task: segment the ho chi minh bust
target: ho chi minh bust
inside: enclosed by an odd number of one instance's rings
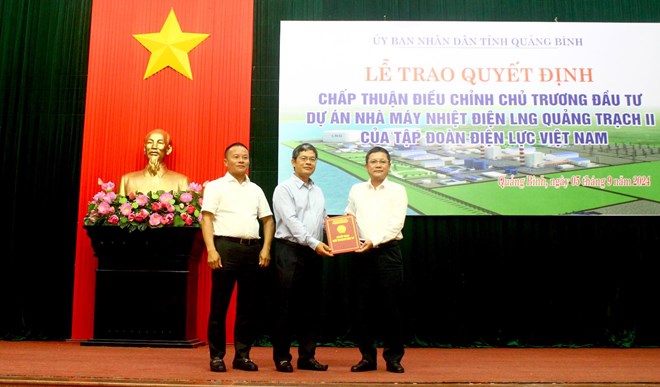
[[[183,191],[188,189],[189,181],[187,176],[168,169],[165,162],[165,158],[172,152],[172,146],[169,133],[162,129],[156,129],[149,132],[145,137],[144,148],[144,152],[148,162],[145,169],[124,174],[121,178],[119,190],[119,194],[125,196],[131,193],[141,193],[154,192],[159,190],[168,191]]]

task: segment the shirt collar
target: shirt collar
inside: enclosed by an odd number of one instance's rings
[[[389,185],[389,181],[387,177],[386,177],[376,189],[373,185],[370,178],[368,181],[368,185],[369,189],[379,190],[380,189],[386,188],[387,185]]]
[[[227,179],[230,181],[232,181],[241,184],[233,175],[228,172],[226,172],[225,177]],[[250,182],[250,179],[248,175],[246,174],[244,183],[246,184]]]
[[[304,186],[307,187],[311,187],[315,184],[311,177],[309,179],[308,183],[306,183],[297,176],[294,174],[293,173],[292,178],[293,178],[297,188],[299,189]]]

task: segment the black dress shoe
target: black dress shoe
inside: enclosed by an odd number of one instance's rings
[[[293,368],[290,362],[291,361],[283,360],[275,363],[276,369],[277,371],[282,372],[286,372],[288,373],[293,372]]]
[[[219,358],[212,358],[210,362],[210,368],[212,372],[226,372],[226,367],[223,359]]]
[[[328,365],[324,365],[320,363],[314,358],[309,358],[311,359],[299,359],[297,363],[297,368],[301,370],[324,371],[328,370]]]
[[[237,369],[245,371],[257,371],[258,367],[251,359],[247,358],[239,358],[233,360],[232,367],[235,369]]]
[[[354,364],[351,368],[351,372],[357,372],[372,371],[377,369],[376,363],[372,363],[366,360],[362,359],[360,362],[355,365]]]
[[[387,362],[386,369],[388,372],[399,373],[404,373],[405,371],[403,367],[400,363],[396,361],[391,361],[393,362]]]

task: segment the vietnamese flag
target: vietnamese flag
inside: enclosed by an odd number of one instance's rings
[[[168,168],[188,176],[190,182],[203,183],[221,176],[226,172],[223,162],[225,146],[238,140],[249,146],[253,23],[253,2],[249,0],[148,0],[136,1],[94,0],[92,14],[81,174],[72,325],[72,340],[86,340],[93,337],[95,275],[96,263],[88,236],[82,227],[88,201],[100,190],[96,180],[111,181],[118,185],[121,174],[144,168],[146,160],[143,150],[143,138],[149,130],[162,128],[171,134],[173,150],[167,160]],[[210,290],[210,275],[205,255],[200,259],[197,307],[197,337],[205,342]],[[227,328],[233,331],[233,316],[230,312]]]

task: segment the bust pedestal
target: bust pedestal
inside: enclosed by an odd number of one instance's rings
[[[176,227],[151,229],[130,232],[115,226],[85,226],[98,262],[96,278],[94,337],[80,345],[159,347],[195,347],[205,344],[196,338],[197,290],[198,275],[197,263],[203,247],[200,228]]]

